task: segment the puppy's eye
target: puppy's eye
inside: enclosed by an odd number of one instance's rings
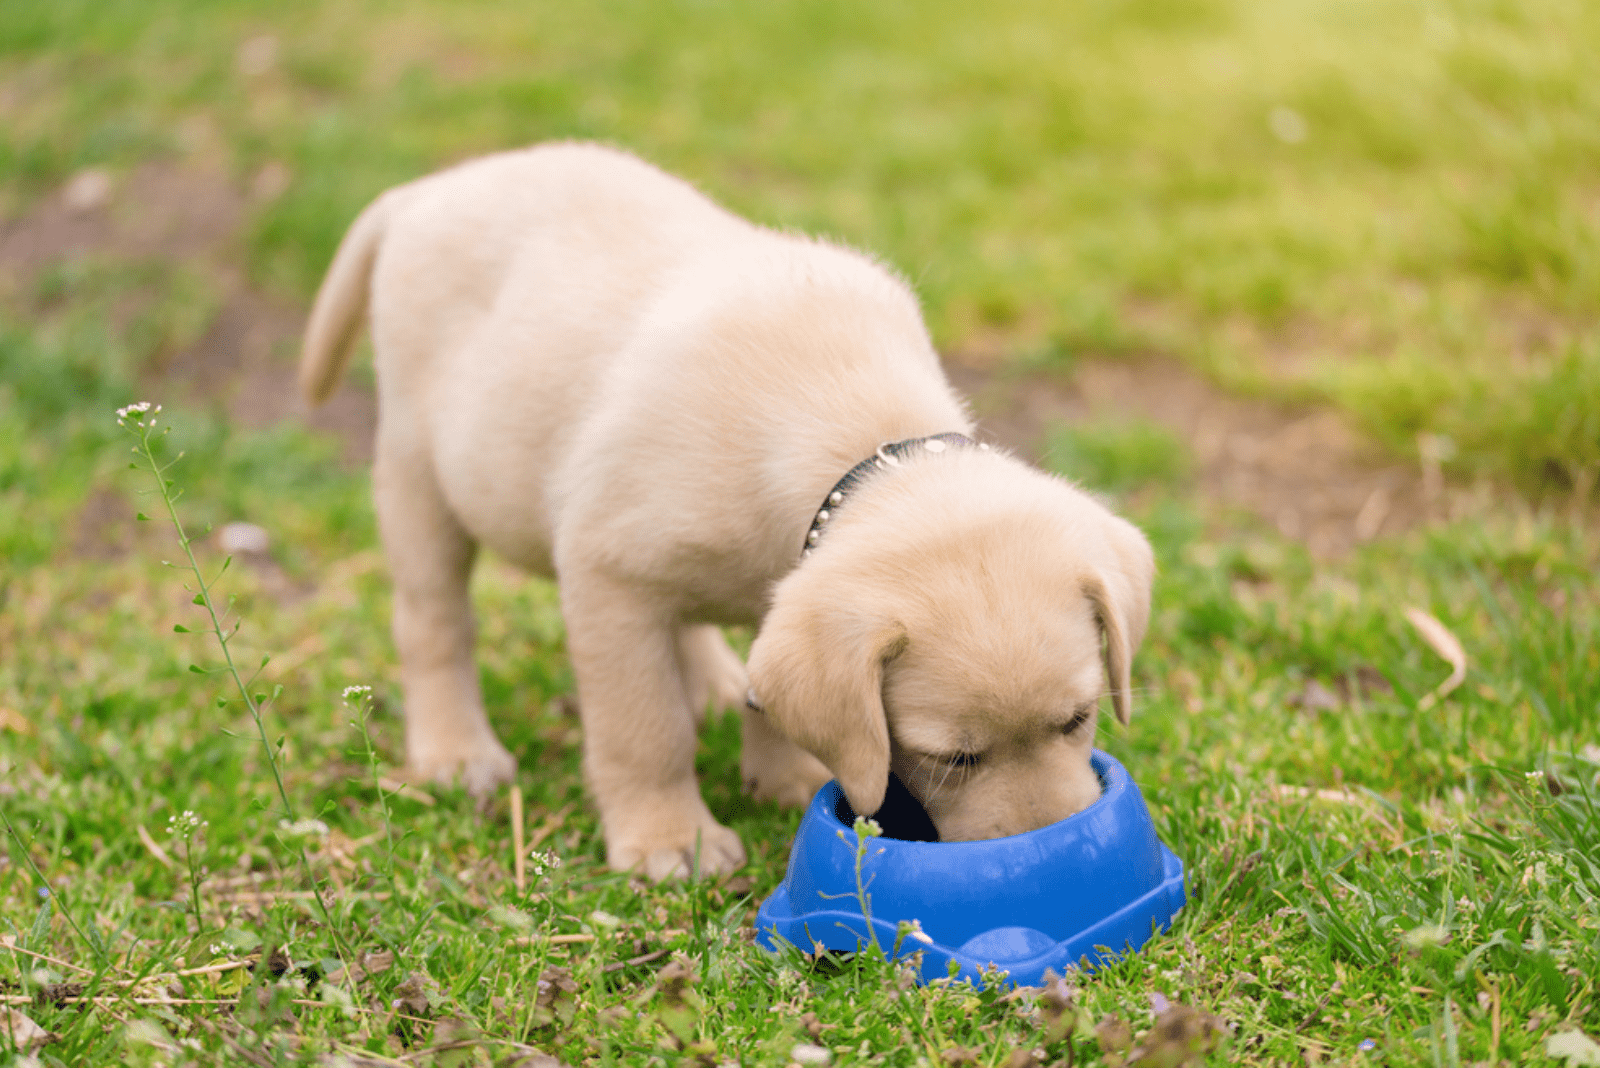
[[[982,755],[978,753],[960,752],[945,757],[946,763],[955,768],[964,769],[975,767],[980,761]]]
[[[1071,735],[1078,731],[1090,718],[1093,706],[1085,706],[1077,711],[1071,720],[1062,725],[1060,729],[1062,734]]]

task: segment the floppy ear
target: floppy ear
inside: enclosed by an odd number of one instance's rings
[[[1154,567],[1153,554],[1146,539],[1133,525],[1117,518],[1108,539],[1111,559],[1090,574],[1084,581],[1083,592],[1093,606],[1104,638],[1105,663],[1116,718],[1126,726],[1131,719],[1131,662],[1144,636],[1148,624]]]
[[[820,759],[837,778],[853,809],[860,814],[874,814],[883,804],[889,775],[890,737],[881,692],[884,662],[905,645],[904,629],[889,622],[872,623],[834,603],[819,603],[806,583],[780,583],[774,604],[752,646],[748,662],[752,704],[782,734]]]

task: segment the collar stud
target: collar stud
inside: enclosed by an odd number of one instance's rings
[[[901,466],[901,458],[918,449],[937,455],[956,447],[976,447],[983,450],[989,450],[988,444],[975,442],[964,434],[952,432],[879,445],[874,455],[860,462],[836,483],[815,515],[805,539],[802,556],[809,556],[820,539],[822,527],[832,518],[834,510],[843,503],[847,494],[866,477],[869,471]]]

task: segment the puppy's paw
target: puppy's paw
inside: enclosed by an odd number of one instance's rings
[[[461,744],[409,747],[408,775],[415,780],[443,786],[462,785],[473,797],[482,798],[492,793],[500,786],[513,782],[517,768],[515,759],[491,734]]]
[[[707,812],[702,820],[697,820],[691,828],[681,828],[674,832],[662,830],[653,835],[607,834],[607,865],[617,871],[639,869],[654,882],[689,877],[697,871],[701,875],[725,875],[742,868],[746,862],[746,852],[736,832],[718,823]]]

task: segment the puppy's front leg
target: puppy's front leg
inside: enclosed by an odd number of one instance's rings
[[[568,636],[568,649],[577,679],[584,732],[585,771],[601,814],[609,864],[615,871],[641,867],[652,881],[691,874],[697,862],[701,873],[728,873],[744,865],[746,855],[737,834],[717,822],[702,800],[694,770],[695,719],[689,707],[678,654],[676,620],[647,594],[624,582],[593,572],[562,570],[562,596]]]

